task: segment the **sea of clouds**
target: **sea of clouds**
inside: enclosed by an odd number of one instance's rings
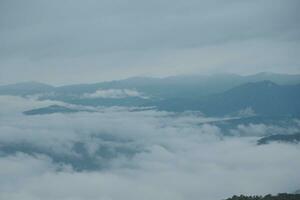
[[[141,110],[133,111],[127,108],[116,107],[106,108],[96,108],[94,112],[82,112],[67,114],[58,114],[27,116],[21,113],[26,110],[59,103],[51,101],[39,101],[17,97],[0,96],[0,199],[44,200],[117,200],[121,199],[140,200],[197,200],[201,199],[210,200],[223,199],[235,194],[261,194],[285,192],[292,192],[300,188],[300,146],[295,144],[272,143],[258,146],[255,141],[268,130],[293,131],[299,131],[261,124],[240,125],[230,131],[236,136],[224,136],[223,129],[209,122],[224,120],[219,118],[208,118],[199,113],[183,113],[179,114],[153,110]],[[240,138],[239,135],[248,135]]]

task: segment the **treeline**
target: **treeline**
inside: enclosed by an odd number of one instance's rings
[[[269,194],[265,196],[243,196],[245,195],[236,196],[236,195],[230,198],[226,199],[227,200],[300,200],[300,194],[290,194],[282,193],[275,196]]]

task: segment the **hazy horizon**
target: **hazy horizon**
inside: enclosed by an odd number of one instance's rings
[[[269,75],[277,75],[300,76],[300,73],[279,73],[262,71],[261,72],[245,74],[231,73],[220,73],[200,74],[202,73],[195,74],[197,73],[191,74],[181,74],[166,76],[131,76],[118,79],[113,79],[101,80],[89,82],[81,82],[80,80],[77,82],[68,82],[59,84],[55,82],[54,83],[50,82],[34,80],[35,79],[26,80],[22,81],[12,82],[1,84],[0,85],[1,86],[22,83],[29,83],[31,82],[36,83],[40,83],[49,85],[57,87],[69,85],[88,84],[100,83],[104,82],[119,81],[134,78],[139,78],[162,79],[176,77],[211,77],[221,75],[225,76],[228,75],[240,76],[242,77],[253,76],[262,74]]]

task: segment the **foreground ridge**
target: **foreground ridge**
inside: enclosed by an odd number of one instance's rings
[[[274,196],[270,194],[269,194],[265,196],[246,196],[242,195],[238,196],[235,195],[232,197],[225,200],[300,200],[300,194],[293,194],[281,193]]]

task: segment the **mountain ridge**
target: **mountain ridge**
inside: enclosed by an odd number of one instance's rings
[[[178,98],[178,97],[191,95],[195,98],[201,98],[204,96],[221,93],[240,85],[250,82],[254,82],[268,80],[280,85],[296,84],[300,83],[300,75],[275,74],[273,73],[260,73],[256,74],[244,76],[233,74],[196,75],[187,75],[173,76],[162,78],[140,77],[133,77],[121,80],[101,82],[90,84],[80,84],[59,86],[57,87],[37,82],[20,83],[8,85],[0,86],[0,95],[7,95],[22,96],[38,94],[41,99],[64,100],[68,99],[72,102],[74,97],[79,98],[88,93],[93,93],[100,89],[101,90],[114,89],[133,89],[141,92],[153,98],[164,99]]]
[[[251,108],[256,113],[262,115],[291,115],[300,116],[300,84],[281,86],[269,81],[261,81],[263,82],[247,83],[233,88],[222,93],[210,95],[202,98],[179,98],[165,101],[160,105],[160,109],[173,110],[181,111],[186,110],[199,110],[210,115],[224,115],[236,113],[244,109]],[[179,106],[182,102],[184,106]]]

